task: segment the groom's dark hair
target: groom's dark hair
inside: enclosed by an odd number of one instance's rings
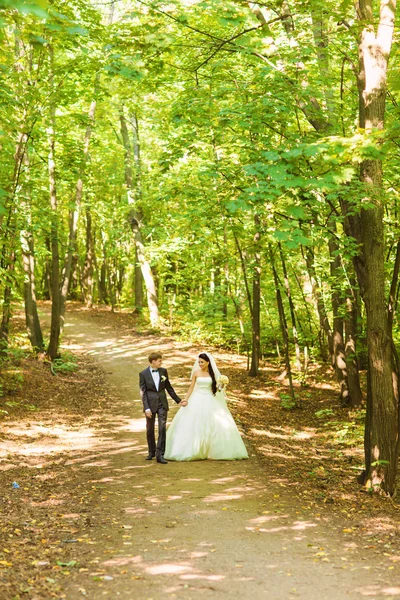
[[[162,358],[162,354],[159,352],[153,352],[149,355],[148,359],[150,364],[153,360],[157,360],[161,358]]]

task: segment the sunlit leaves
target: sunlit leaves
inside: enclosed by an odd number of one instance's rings
[[[286,247],[290,249],[295,249],[301,246],[307,246],[312,244],[312,240],[311,240],[304,235],[303,231],[297,228],[283,230],[282,229],[274,231],[273,236],[277,241],[281,241],[285,242]],[[284,227],[284,221],[283,224]]]
[[[40,18],[45,19],[49,16],[47,10],[49,5],[47,0],[33,0],[29,1],[23,0],[0,0],[0,9],[14,9],[28,15],[30,14]]]

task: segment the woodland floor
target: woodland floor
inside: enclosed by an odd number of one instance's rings
[[[62,346],[78,356],[79,370],[52,375],[46,362],[24,358],[20,364],[25,376],[22,388],[0,399],[0,409],[7,410],[0,432],[0,600],[67,598],[158,600],[162,598],[195,599],[246,598],[276,600],[297,599],[400,598],[400,506],[390,500],[369,495],[361,491],[355,480],[363,459],[359,436],[360,419],[339,406],[330,373],[317,369],[309,375],[307,386],[299,390],[304,409],[291,411],[281,408],[281,395],[287,391],[274,364],[264,364],[259,380],[248,378],[244,357],[218,350],[214,351],[222,371],[230,377],[229,393],[231,409],[245,437],[250,457],[249,461],[205,461],[162,465],[146,462],[145,421],[138,392],[138,372],[147,365],[146,357],[151,349],[162,349],[173,385],[180,395],[186,392],[191,367],[199,348],[165,337],[135,332],[133,316],[73,307],[69,309]],[[42,312],[44,321],[49,320],[45,305]],[[171,418],[178,407],[171,401]]]

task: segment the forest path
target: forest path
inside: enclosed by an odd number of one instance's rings
[[[85,597],[95,600],[102,598],[142,600],[216,598],[243,598],[277,600],[295,599],[400,598],[399,588],[394,587],[395,572],[380,569],[374,554],[367,550],[361,551],[328,519],[313,519],[290,493],[290,488],[280,488],[277,483],[270,484],[253,451],[248,461],[170,463],[165,465],[144,461],[147,454],[144,417],[138,391],[138,372],[147,366],[148,351],[155,349],[163,350],[174,388],[183,395],[188,384],[175,378],[173,365],[193,363],[194,353],[164,338],[142,337],[97,318],[94,312],[70,310],[63,338],[64,347],[88,354],[104,369],[113,393],[113,403],[92,424],[90,450],[72,452],[64,467],[80,471],[82,479],[93,491],[87,519],[88,526],[79,543],[69,545],[72,557],[82,568],[74,569],[63,590],[69,600]]]

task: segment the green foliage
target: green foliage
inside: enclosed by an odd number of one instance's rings
[[[291,395],[283,393],[281,393],[280,396],[280,407],[286,410],[292,410],[296,408],[297,406],[293,399]]]
[[[56,373],[65,373],[77,371],[78,368],[77,359],[73,354],[67,351],[64,351],[59,358],[54,359],[52,362],[52,370]]]
[[[334,431],[334,437],[337,444],[353,447],[358,446],[362,444],[364,432],[363,422],[356,418],[357,419],[351,420],[344,423],[333,420],[327,422],[327,426]]]
[[[320,410],[315,412],[316,417],[320,419],[322,419],[326,417],[330,417],[334,415],[334,411],[331,409],[322,409]]]
[[[0,0],[0,9],[13,9],[19,11],[24,14],[28,15],[30,14],[43,19],[47,19],[49,15],[46,9],[48,8],[48,4],[47,0],[31,0],[29,3],[25,0]]]

